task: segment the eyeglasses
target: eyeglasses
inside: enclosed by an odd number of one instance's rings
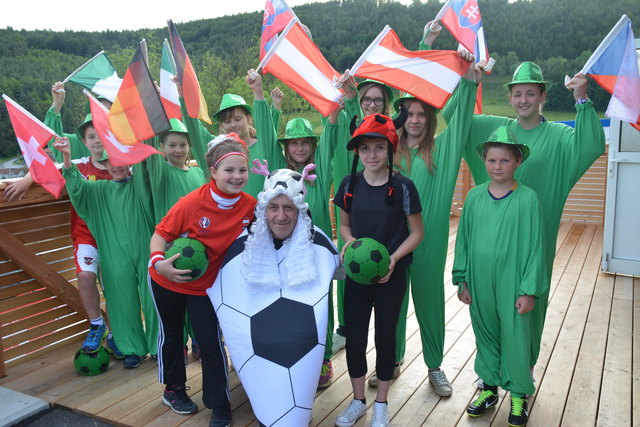
[[[372,103],[376,106],[380,106],[384,104],[384,99],[383,97],[373,98],[366,96],[361,99],[361,103],[368,106]]]

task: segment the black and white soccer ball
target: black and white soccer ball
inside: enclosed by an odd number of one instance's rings
[[[281,187],[287,191],[290,195],[295,195],[303,192],[303,182],[302,175],[298,172],[288,169],[277,169],[270,174],[265,180],[264,187],[264,191],[270,191],[276,189],[277,187]]]

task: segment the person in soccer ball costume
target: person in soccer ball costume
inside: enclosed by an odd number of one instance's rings
[[[160,322],[160,339],[158,355],[159,381],[166,385],[163,396],[163,403],[179,414],[189,414],[197,412],[197,406],[186,393],[186,372],[183,357],[183,333],[185,313],[188,313],[192,328],[199,346],[202,365],[203,399],[204,405],[213,410],[211,424],[215,426],[228,426],[231,421],[226,357],[216,315],[205,291],[213,282],[228,247],[251,221],[256,200],[242,191],[248,181],[247,150],[246,143],[235,134],[219,136],[210,142],[206,158],[212,180],[181,198],[169,211],[156,227],[150,243],[151,255],[149,269],[151,292]],[[189,271],[176,269],[173,264],[179,253],[165,260],[164,254],[168,243],[182,236],[198,240],[205,246],[209,260],[206,272],[199,278],[190,281]]]
[[[347,363],[354,396],[348,407],[337,416],[335,424],[340,427],[351,427],[367,410],[364,389],[367,370],[366,355],[368,327],[372,311],[375,307],[376,369],[378,379],[376,399],[374,406],[372,425],[385,426],[390,424],[387,403],[387,396],[395,365],[396,325],[407,286],[407,269],[412,260],[412,252],[423,239],[422,209],[416,187],[410,179],[393,171],[393,156],[398,144],[396,129],[403,125],[407,116],[404,108],[394,123],[388,116],[377,114],[367,116],[358,128],[352,132],[352,138],[347,145],[347,150],[356,150],[351,174],[345,177],[335,194],[334,203],[340,207],[340,232],[345,242],[343,253],[356,238],[370,237],[383,244],[390,254],[389,272],[377,283],[372,285],[360,285],[347,276],[344,297]],[[362,172],[356,173],[357,163],[360,159],[364,167]]]
[[[216,310],[229,352],[260,425],[272,425],[305,426],[309,424],[316,391],[316,383],[323,361],[328,317],[330,284],[339,265],[338,253],[330,238],[317,226],[313,226],[305,196],[305,181],[314,178],[308,173],[315,165],[308,165],[301,174],[289,169],[279,169],[269,173],[264,163],[259,169],[265,177],[264,190],[259,194],[255,220],[249,232],[244,232],[230,247],[215,284],[207,291]],[[261,319],[256,325],[246,317],[252,315]],[[238,315],[247,320],[238,322]]]

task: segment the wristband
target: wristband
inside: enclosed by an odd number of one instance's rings
[[[577,98],[575,101],[576,105],[584,104],[588,102],[590,100],[587,98]]]
[[[163,251],[155,251],[151,254],[150,259],[150,266],[155,268],[155,265],[157,262],[165,259],[165,256]]]
[[[464,290],[464,282],[459,282],[456,284],[458,287],[458,294],[462,294]]]

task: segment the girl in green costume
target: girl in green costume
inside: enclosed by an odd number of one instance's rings
[[[260,143],[260,150],[263,158],[267,160],[270,170],[286,168],[300,172],[310,163],[314,163],[316,167],[315,172],[317,180],[305,182],[307,190],[305,198],[312,216],[314,225],[318,226],[328,237],[332,235],[331,221],[328,208],[332,179],[332,160],[335,150],[338,128],[337,122],[340,109],[333,111],[324,126],[322,135],[319,142],[308,120],[301,118],[294,118],[287,123],[284,138],[278,140],[267,103],[264,99],[261,76],[253,70],[248,70],[247,75],[247,83],[254,92],[254,110],[257,133]],[[331,358],[334,353],[331,346],[333,337],[333,304],[330,304],[325,353],[319,384],[321,388],[327,387],[331,384],[332,372]],[[333,294],[331,287],[329,300],[332,301]]]
[[[505,126],[499,126],[484,144],[478,144],[477,151],[483,160],[491,180],[472,189],[466,198],[457,234],[452,282],[459,287],[458,298],[469,306],[477,349],[474,369],[483,382],[484,388],[466,410],[471,417],[479,417],[498,402],[498,386],[511,392],[511,409],[508,421],[510,426],[524,426],[528,420],[526,395],[532,395],[535,389],[530,373],[531,311],[547,291],[548,283],[545,277],[543,218],[540,202],[536,192],[514,180],[515,170],[528,158],[529,150],[526,145],[518,144],[515,135]]]

